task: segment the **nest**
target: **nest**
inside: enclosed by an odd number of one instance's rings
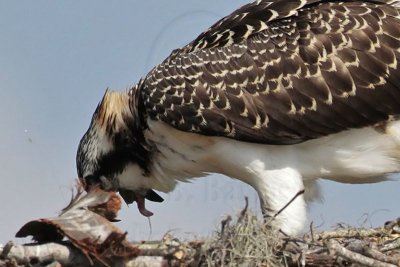
[[[24,225],[17,234],[18,237],[32,236],[35,243],[20,245],[9,242],[4,246],[0,245],[0,266],[18,267],[25,266],[151,266],[268,266],[362,266],[385,267],[400,266],[400,218],[389,222],[378,228],[354,228],[341,226],[333,231],[315,233],[311,227],[310,233],[298,238],[294,238],[286,235],[252,213],[247,207],[247,198],[245,207],[234,219],[229,215],[221,222],[221,226],[211,237],[201,240],[182,241],[167,233],[162,240],[153,241],[129,242],[126,238],[126,233],[115,226],[113,222],[120,207],[120,198],[117,194],[96,190],[85,194],[80,190],[58,217],[34,220]]]

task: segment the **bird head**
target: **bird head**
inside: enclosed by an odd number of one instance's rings
[[[130,120],[133,120],[132,113],[129,106],[129,98],[127,93],[114,92],[107,90],[93,115],[89,128],[81,140],[78,148],[77,157],[77,167],[78,175],[87,187],[100,183],[106,189],[116,189],[115,178],[129,161],[134,161],[133,153],[130,153],[129,148],[135,140],[130,140],[131,132],[129,128]]]
[[[149,146],[146,143],[143,134],[143,125],[137,111],[135,97],[136,90],[132,90],[128,92],[113,92],[107,90],[102,100],[98,106],[92,118],[89,128],[81,140],[78,148],[76,161],[78,176],[88,192],[92,187],[99,186],[106,191],[119,191],[121,195],[128,204],[137,201],[139,210],[143,215],[148,216],[153,215],[144,209],[144,198],[161,203],[163,199],[159,196],[150,188],[141,187],[140,183],[148,173],[148,169],[147,165],[150,152]],[[136,170],[134,177],[128,177],[132,182],[129,184],[138,184],[137,188],[125,188],[120,182],[120,176],[124,174],[125,170],[128,166]]]

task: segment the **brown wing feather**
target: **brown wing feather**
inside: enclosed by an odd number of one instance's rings
[[[347,129],[373,125],[400,113],[400,74],[398,63],[400,56],[400,22],[398,10],[386,1],[363,2],[359,1],[288,1],[281,0],[273,2],[260,1],[247,5],[218,22],[189,45],[175,52],[166,60],[150,72],[140,86],[141,93],[145,108],[151,119],[161,120],[179,129],[208,135],[225,136],[244,141],[272,144],[292,144],[334,133]]]

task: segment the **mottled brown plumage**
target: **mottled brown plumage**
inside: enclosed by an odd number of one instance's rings
[[[374,125],[400,113],[400,98],[398,61],[400,57],[400,31],[399,10],[389,1],[319,1],[280,0],[272,2],[258,1],[244,6],[215,24],[188,45],[175,51],[164,62],[153,69],[137,87],[144,102],[144,111],[151,119],[164,121],[178,129],[208,135],[224,136],[244,141],[272,144],[292,144],[338,132],[347,129]]]

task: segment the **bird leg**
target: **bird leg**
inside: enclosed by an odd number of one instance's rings
[[[287,167],[282,169],[272,170],[266,170],[261,174],[262,178],[257,185],[257,190],[260,198],[262,210],[265,219],[269,221],[273,227],[275,227],[287,234],[293,236],[298,234],[302,231],[307,219],[306,215],[306,203],[304,197],[304,185],[301,175],[294,169]]]

